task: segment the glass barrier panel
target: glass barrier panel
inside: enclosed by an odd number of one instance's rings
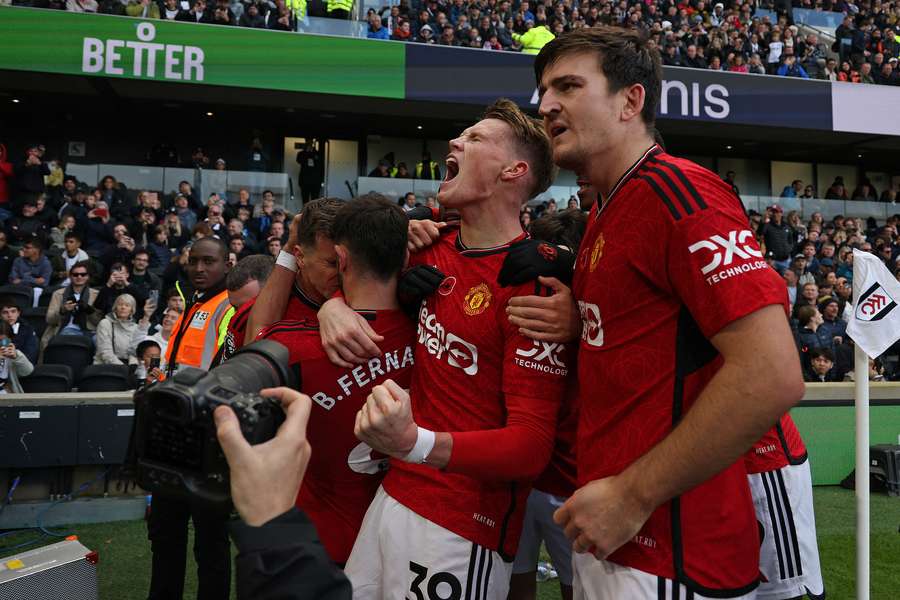
[[[419,201],[423,202],[429,196],[437,196],[437,194],[441,184],[441,180],[423,180],[413,179],[413,190],[416,194]]]
[[[368,23],[364,21],[335,19],[319,17],[308,17],[306,22],[298,22],[297,27],[297,31],[303,33],[309,33],[347,37],[365,38],[367,34]],[[372,6],[377,9],[381,8],[381,3]]]
[[[238,198],[237,192],[234,193],[233,197],[228,197],[227,193],[228,189],[228,171],[203,169],[199,171],[199,181],[197,187],[200,191],[199,199],[204,203],[212,193],[217,193],[221,197],[231,202],[237,202]]]
[[[794,20],[796,23],[809,25],[821,29],[835,29],[843,22],[844,14],[839,12],[824,11],[820,11],[809,9],[794,8],[792,12]]]
[[[750,210],[751,211],[761,212],[759,208],[759,200],[757,196],[741,195],[740,199],[744,208],[745,213],[749,214]]]
[[[227,171],[227,183],[226,192],[229,200],[237,200],[239,189],[246,188],[250,193],[252,204],[261,204],[263,190],[269,190],[274,193],[276,206],[286,207],[286,203],[290,203],[288,176],[283,173],[251,172],[244,171]]]
[[[65,171],[67,175],[72,175],[76,177],[79,183],[84,183],[91,187],[96,186],[99,181],[99,165],[95,164],[79,164],[70,162],[66,164]]]
[[[802,202],[800,198],[794,198],[767,196],[759,196],[759,207],[758,212],[763,213],[766,207],[777,204],[782,208],[785,214],[793,210],[802,211]]]
[[[816,198],[814,199],[802,199],[804,219],[810,219],[814,212],[819,212],[827,220],[844,213],[845,209],[845,203],[841,200],[829,200]]]
[[[394,201],[398,200],[406,194],[410,192],[414,192],[414,180],[410,179],[380,178],[376,177],[359,177],[357,183],[357,195],[362,195],[373,192],[381,194]]]
[[[187,181],[191,186],[195,195],[201,204],[204,204],[206,197],[199,193],[198,185],[198,173],[199,169],[188,168],[166,167],[164,173],[163,186],[162,190],[164,194],[173,196],[178,190],[181,181]]]
[[[853,200],[845,201],[845,215],[862,218],[874,217],[880,221],[886,219],[889,206],[892,206],[888,203],[872,202]]]
[[[128,188],[134,190],[162,190],[163,183],[164,169],[160,167],[154,167],[126,165],[99,164],[99,180],[108,175],[110,175],[114,177]]]

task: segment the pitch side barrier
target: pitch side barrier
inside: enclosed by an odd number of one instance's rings
[[[270,31],[255,29],[15,7],[0,7],[0,69],[167,82],[185,85],[209,85],[320,94],[486,105],[503,96],[536,109],[538,99],[533,70],[533,55],[336,36]],[[658,118],[775,128],[790,128],[900,136],[900,119],[894,118],[894,107],[900,103],[900,88],[670,67],[665,67]],[[46,44],[47,32],[53,32],[53,44]]]

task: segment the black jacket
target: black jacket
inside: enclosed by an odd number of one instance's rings
[[[240,522],[230,523],[231,534],[238,549],[236,561],[237,597],[240,600],[350,600],[352,596],[352,587],[345,575],[330,559],[319,540],[314,526],[300,510],[295,508],[259,527],[252,527]]]
[[[782,261],[789,258],[794,244],[794,230],[783,220],[779,226],[773,221],[761,224],[758,232],[763,238],[767,252],[771,252],[776,260]]]
[[[15,347],[25,355],[33,365],[37,365],[39,346],[38,338],[32,326],[27,322],[20,319],[18,322],[18,332],[14,335],[12,340]]]

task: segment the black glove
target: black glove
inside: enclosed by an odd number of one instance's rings
[[[576,256],[571,252],[558,246],[538,240],[530,239],[525,239],[511,244],[498,276],[498,283],[503,287],[522,284],[535,280],[540,276],[556,278],[567,285],[571,283]]]
[[[428,265],[419,265],[409,269],[401,275],[398,284],[398,299],[403,307],[408,309],[417,310],[421,301],[435,292],[444,280],[446,276],[434,266]]]
[[[438,209],[434,210],[428,206],[422,205],[423,206],[418,206],[406,212],[406,214],[409,220],[427,220],[438,221],[440,220],[437,215]]]

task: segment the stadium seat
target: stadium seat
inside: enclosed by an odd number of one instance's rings
[[[92,392],[125,391],[133,388],[128,365],[116,365],[94,364],[86,367],[83,372],[77,387],[79,392]]]
[[[54,292],[62,286],[49,286],[45,287],[38,301],[38,307],[48,307],[51,300]]]
[[[23,309],[33,306],[33,292],[30,287],[19,285],[9,284],[7,285],[0,286],[0,297],[6,297],[14,299],[21,309]]]
[[[47,307],[27,307],[22,312],[22,319],[32,326],[38,339],[40,340],[48,323],[46,323]]]
[[[43,358],[43,364],[63,364],[71,367],[74,375],[74,382],[78,382],[86,367],[93,363],[93,345],[89,337],[77,335],[58,335],[51,339],[44,351]]]
[[[41,365],[36,365],[32,373],[26,377],[19,379],[23,389],[26,393],[64,393],[72,391],[73,379],[73,373],[70,366],[61,364],[43,364]]]

